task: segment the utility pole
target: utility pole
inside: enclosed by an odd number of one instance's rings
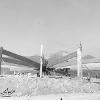
[[[0,47],[0,76],[1,74],[1,69],[2,59],[2,55],[3,47]]]
[[[80,46],[77,50],[77,77],[82,79],[82,46],[80,41]]]
[[[43,45],[41,43],[41,50],[40,63],[40,78],[42,78],[42,69],[43,61],[42,63],[43,59],[42,61],[43,55]]]

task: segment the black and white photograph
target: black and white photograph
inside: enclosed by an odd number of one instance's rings
[[[100,0],[0,0],[0,100],[100,100]]]

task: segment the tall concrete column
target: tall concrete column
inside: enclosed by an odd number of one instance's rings
[[[77,76],[78,78],[82,78],[82,49],[81,44],[80,46],[77,50]]]
[[[41,51],[40,64],[40,79],[42,76],[42,69],[43,61],[42,63],[43,59],[42,61],[43,53],[43,45],[41,45]]]

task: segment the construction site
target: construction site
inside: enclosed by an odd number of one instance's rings
[[[59,58],[55,57],[56,58],[48,58],[47,60],[43,52],[43,45],[41,45],[41,54],[42,55],[38,56],[38,61],[35,57],[33,58],[25,57],[14,53],[4,49],[2,46],[0,49],[0,94],[1,98],[7,97],[5,98],[11,100],[17,99],[18,100],[20,99],[31,100],[34,98],[34,100],[47,100],[48,97],[48,100],[74,100],[74,98],[78,99],[76,100],[83,98],[83,99],[89,97],[88,98],[87,100],[96,100],[94,99],[90,99],[94,97],[93,95],[96,95],[100,93],[100,67],[99,69],[100,63],[100,59],[98,58],[93,58],[89,56],[87,57],[82,57],[82,47],[81,43],[80,45],[76,51],[70,53]],[[75,97],[77,94],[81,94],[76,97]],[[72,96],[72,98],[71,99],[68,95]],[[84,98],[82,97],[80,97],[84,95]],[[89,96],[86,95],[89,94]],[[98,100],[100,100],[99,99],[95,99]]]

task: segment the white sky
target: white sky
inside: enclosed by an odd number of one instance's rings
[[[100,57],[100,0],[0,0],[0,46],[2,46],[8,50],[23,55],[28,56],[36,54],[40,54],[40,44],[42,43],[44,46],[44,50],[47,55],[65,49],[70,51],[76,49],[78,46],[80,41],[82,41],[83,45],[83,50],[84,54],[89,54]]]

